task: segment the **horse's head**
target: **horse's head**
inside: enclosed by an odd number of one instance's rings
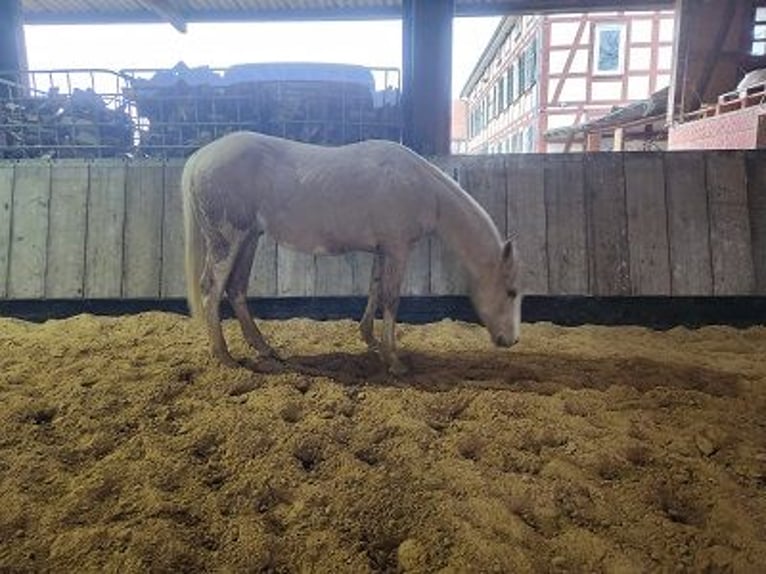
[[[510,347],[518,341],[520,333],[521,317],[521,305],[522,295],[519,288],[519,261],[514,239],[509,239],[504,243],[499,260],[490,266],[490,272],[479,280],[475,286],[473,293],[473,300],[475,308],[481,320],[490,333],[492,340],[497,346]]]

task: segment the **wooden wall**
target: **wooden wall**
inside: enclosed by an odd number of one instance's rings
[[[460,182],[488,211],[504,234],[518,231],[528,294],[645,295],[766,295],[766,152],[710,152],[480,156],[457,156],[435,159],[435,163]],[[149,160],[27,161],[0,161],[0,299],[145,298],[184,297],[182,220],[179,182],[182,163]],[[362,254],[337,257],[299,255],[264,239],[256,257],[250,291],[253,296],[308,296],[366,294],[371,266],[370,256]],[[465,277],[438,239],[423,240],[412,255],[404,289],[407,295],[464,294]]]

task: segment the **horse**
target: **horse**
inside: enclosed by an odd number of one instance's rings
[[[213,355],[225,366],[239,367],[229,352],[222,332],[219,307],[224,293],[230,302],[247,343],[263,358],[280,359],[263,337],[248,309],[246,298],[248,280],[259,238],[265,233],[289,249],[316,254],[340,254],[356,250],[374,254],[368,301],[359,325],[361,337],[371,351],[378,352],[388,372],[399,376],[407,371],[396,351],[395,323],[408,256],[417,240],[432,233],[440,237],[463,264],[468,274],[472,304],[496,346],[511,347],[519,338],[522,294],[519,289],[519,261],[515,238],[504,240],[486,211],[450,177],[407,147],[391,141],[371,140],[335,147],[308,144],[252,132],[233,132],[209,143],[191,155],[184,166],[182,178],[187,294],[192,317],[205,320]],[[382,307],[383,324],[380,342],[374,336],[373,322],[378,308]]]

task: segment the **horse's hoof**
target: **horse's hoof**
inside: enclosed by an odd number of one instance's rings
[[[226,368],[235,369],[241,368],[241,365],[231,357],[226,358],[219,358],[220,364]]]
[[[283,362],[284,360],[274,349],[270,347],[259,352],[260,358],[264,360],[272,360],[276,361]]]
[[[280,359],[272,357],[266,357],[258,361],[255,367],[255,371],[266,373],[279,373],[287,371],[287,365]]]
[[[402,363],[398,361],[393,363],[388,367],[388,371],[392,376],[399,377],[407,374],[410,370]]]

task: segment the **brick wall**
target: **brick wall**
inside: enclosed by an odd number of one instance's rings
[[[714,117],[697,120],[672,126],[669,131],[668,149],[672,151],[695,149],[754,149],[764,145],[763,133],[759,139],[759,130],[766,126],[766,103],[740,110],[728,112]]]

